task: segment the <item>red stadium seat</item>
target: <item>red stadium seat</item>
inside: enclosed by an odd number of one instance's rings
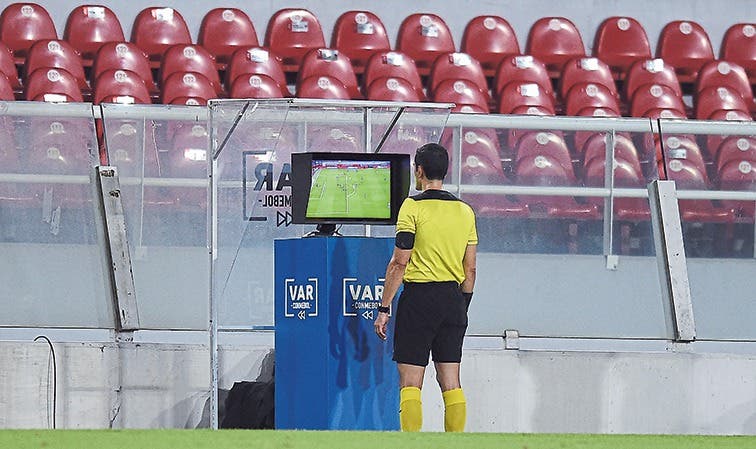
[[[350,98],[350,93],[346,86],[337,79],[327,76],[311,76],[298,83],[297,89],[297,98],[304,98],[327,99],[340,99],[345,100]]]
[[[591,106],[579,109],[575,116],[588,117],[621,117],[618,111],[600,107],[589,107]],[[603,136],[605,133],[598,133],[594,131],[575,131],[573,140],[575,151],[582,153],[584,152],[584,147],[587,141],[596,135],[599,134]]]
[[[59,100],[45,99],[39,96],[49,94],[68,96],[71,100],[68,101],[82,102],[83,98],[79,87],[78,80],[72,75],[63,69],[49,68],[39,68],[27,76],[25,86],[25,98],[29,100],[57,101]],[[61,98],[60,101],[66,101]]]
[[[752,160],[732,160],[721,168],[719,172],[719,177],[720,181],[719,186],[721,190],[744,191],[756,191],[756,161]],[[752,201],[722,201],[723,207],[735,210],[741,219],[749,223],[753,223],[756,210],[756,202]]]
[[[639,176],[642,174],[640,156],[636,147],[629,136],[617,133],[614,137],[614,158],[624,160]],[[603,164],[606,159],[607,141],[607,133],[594,133],[585,142],[581,150],[583,155],[583,163],[585,167],[592,163],[599,161]]]
[[[188,27],[181,14],[173,8],[160,8],[150,7],[142,10],[137,16],[132,28],[131,41],[139,47],[148,55],[153,66],[157,67],[164,52],[173,45],[180,44],[191,44],[191,37]]]
[[[566,143],[563,138],[559,133],[538,131],[531,131],[523,135],[517,144],[516,154],[514,159],[515,165],[524,159],[531,159],[536,156],[541,155],[547,155],[562,166],[567,172],[572,173],[572,159]]]
[[[488,92],[488,84],[481,65],[477,60],[464,53],[450,53],[439,56],[433,63],[430,74],[429,87],[432,92],[443,81],[449,79],[462,79],[470,81],[482,90]]]
[[[63,69],[75,77],[79,84],[79,88],[83,90],[89,90],[81,58],[74,48],[67,42],[60,40],[39,40],[29,48],[24,68],[25,76],[40,68],[58,68]]]
[[[206,106],[210,98],[195,96],[180,96],[171,99],[167,104],[175,105],[192,106]]]
[[[212,55],[221,67],[228,63],[233,53],[241,47],[254,47],[259,45],[256,31],[252,22],[245,12],[236,8],[216,8],[209,11],[204,17],[200,26],[198,44],[203,47]]]
[[[422,99],[426,96],[423,92],[421,79],[413,59],[402,53],[396,52],[381,52],[371,56],[365,69],[363,77],[363,87],[369,86],[375,79],[387,77],[400,78],[407,80],[418,92]]]
[[[723,61],[712,61],[705,64],[700,70],[696,83],[696,92],[699,93],[709,87],[726,87],[730,88],[742,96],[751,110],[754,108],[753,99],[753,94],[747,73],[742,67],[734,63]]]
[[[694,166],[706,176],[706,167],[702,151],[696,142],[694,137],[689,135],[673,135],[664,137],[665,160],[679,159],[683,159]]]
[[[0,72],[7,76],[14,90],[21,90],[21,84],[16,67],[12,51],[4,43],[0,42]]]
[[[738,121],[749,122],[753,120],[750,113],[738,110],[719,110],[714,112],[710,115],[709,120],[722,121]],[[720,147],[724,140],[728,139],[731,136],[714,134],[709,134],[705,136],[706,151],[711,157],[711,159],[715,159]]]
[[[700,69],[705,63],[714,59],[714,53],[707,33],[698,23],[691,21],[674,21],[667,24],[663,29],[660,36],[657,49],[657,56],[674,67],[680,81],[684,83],[689,82],[694,82]]]
[[[492,77],[502,60],[511,56],[520,55],[519,44],[514,30],[506,20],[498,16],[478,16],[469,21],[464,30],[461,45],[461,51],[468,54],[479,61],[487,77]]]
[[[612,74],[611,70],[607,64],[596,58],[576,58],[567,62],[564,67],[560,79],[560,94],[564,100],[569,91],[575,84],[582,83],[589,83],[601,85],[609,89],[613,96],[619,98],[617,90]]]
[[[383,77],[375,79],[368,87],[366,91],[366,96],[368,100],[381,101],[389,101],[416,102],[423,101],[424,97],[415,88],[410,82],[402,78]]]
[[[643,117],[653,119],[687,119],[687,115],[683,112],[678,109],[662,108],[653,108],[642,114]]]
[[[530,29],[526,46],[525,53],[533,56],[544,62],[552,78],[556,78],[564,65],[569,59],[586,56],[585,49],[581,35],[573,23],[568,19],[561,17],[543,17],[535,22]]]
[[[508,84],[516,82],[535,83],[539,85],[546,95],[554,96],[554,94],[548,72],[544,63],[532,56],[527,55],[523,56],[513,56],[504,59],[497,69],[494,81],[494,87],[493,92],[498,96],[502,89]]]
[[[127,42],[107,43],[100,47],[95,57],[92,69],[92,78],[97,79],[102,72],[112,69],[119,69],[128,70],[138,74],[144,80],[150,91],[156,90],[151,71],[148,57],[141,49],[134,44]]]
[[[587,83],[577,83],[567,92],[565,113],[569,116],[576,116],[582,110],[586,108],[598,108],[607,109],[618,114],[620,109],[616,95],[607,87],[601,84]]]
[[[666,86],[655,84],[650,85],[646,84],[637,88],[632,97],[630,113],[632,117],[644,117],[646,113],[653,109],[669,109],[678,111],[685,117],[685,107],[681,98],[674,90]]]
[[[201,73],[195,72],[184,72],[178,71],[170,75],[163,84],[161,95],[161,102],[164,104],[173,104],[174,100],[181,97],[185,97],[203,99],[206,101],[213,98],[217,98],[216,90],[211,81]]]
[[[126,97],[132,97],[131,103],[146,104],[151,104],[149,91],[148,87],[139,75],[128,70],[116,69],[111,69],[101,73],[94,83],[94,96],[93,101],[96,105],[102,102],[117,102],[119,103],[130,102]]]
[[[752,104],[748,104],[739,93],[728,87],[720,86],[722,87],[709,87],[704,89],[696,95],[695,102],[695,114],[696,118],[704,120],[710,118],[714,112],[721,110],[727,111],[730,110],[736,110],[748,113]]]
[[[264,44],[274,54],[281,58],[283,62],[283,68],[285,72],[296,72],[299,68],[302,59],[308,51],[312,49],[325,47],[325,41],[320,23],[315,15],[306,9],[282,9],[275,13],[269,21],[266,32]]]
[[[11,82],[6,75],[0,72],[0,101],[12,101],[15,99],[14,95],[14,91]]]
[[[720,53],[721,59],[741,65],[747,71],[751,83],[756,85],[756,25],[749,23],[740,23],[731,26],[726,32],[722,42]]]
[[[455,48],[452,35],[447,25],[442,18],[434,14],[419,13],[408,16],[404,19],[399,30],[396,46],[397,51],[402,52],[413,58],[421,75],[429,75],[431,66],[436,58],[442,54],[454,52]]]
[[[734,161],[740,161],[744,160],[754,162],[756,162],[756,138],[749,136],[732,136],[723,140],[715,155],[716,163],[716,172],[721,173],[725,166]]]
[[[226,85],[232,85],[236,78],[244,74],[260,74],[268,76],[275,80],[275,81],[286,89],[281,92],[285,96],[290,96],[286,82],[286,77],[280,60],[266,49],[259,47],[239,48],[232,56],[226,71]]]
[[[614,216],[616,220],[625,221],[647,222],[650,218],[651,214],[648,200],[641,198],[614,198]],[[613,165],[614,171],[613,175],[615,187],[626,188],[645,188],[645,181],[633,163],[617,157]],[[600,158],[594,158],[586,164],[584,171],[584,184],[588,187],[605,187],[605,158]],[[603,210],[604,198],[590,197],[586,200]]]
[[[713,203],[709,200],[680,200],[679,203],[681,218],[683,222],[703,222],[730,223],[735,220],[735,213],[732,208],[722,207],[715,207]],[[709,187],[705,172],[701,171],[695,164],[685,159],[668,159],[666,165],[668,179],[675,181],[678,190],[708,190]]]
[[[54,23],[46,9],[35,3],[13,3],[6,7],[0,16],[0,40],[8,46],[13,52],[17,64],[22,63],[29,48],[36,41],[44,39],[57,39],[57,34]]]
[[[171,140],[171,147],[165,159],[167,174],[174,178],[203,179],[207,178],[207,149],[209,145],[209,136],[205,127],[200,125],[179,127]],[[171,187],[166,191],[165,195],[173,205],[174,210],[189,211],[207,211],[207,195],[206,188],[201,187]]]
[[[223,92],[214,57],[205,49],[200,46],[179,44],[170,47],[165,51],[160,64],[160,84],[162,85],[169,76],[176,72],[195,72],[203,74],[211,83],[218,94]]]
[[[625,97],[628,101],[632,99],[634,92],[641,86],[651,84],[662,85],[670,88],[674,91],[676,96],[682,97],[682,90],[676,74],[674,68],[666,63],[661,59],[655,59],[651,60],[635,61],[631,66],[625,78],[624,85],[624,89]]]
[[[298,73],[298,81],[303,80],[312,76],[329,76],[342,82],[347,88],[352,99],[358,99],[362,98],[358,85],[356,76],[349,57],[336,50],[324,48],[310,50],[304,57],[301,63]]]
[[[549,93],[545,92],[539,84],[533,83],[513,82],[506,85],[499,94],[498,105],[498,112],[501,114],[511,114],[517,108],[523,106],[531,106],[543,108],[551,114],[555,114],[553,98]]]
[[[391,50],[388,36],[384,25],[378,16],[368,11],[349,11],[342,14],[337,20],[332,33],[331,46],[349,57],[357,74],[362,73],[370,57],[377,52],[385,52]]]
[[[77,6],[68,16],[63,37],[73,48],[81,54],[85,66],[91,66],[96,53],[101,46],[108,42],[121,42],[125,40],[121,24],[117,16],[107,6],[93,5]]]
[[[593,48],[593,55],[610,66],[615,78],[622,79],[635,61],[652,59],[652,54],[650,44],[645,29],[636,19],[629,17],[611,17],[604,20],[599,27],[596,33]]]
[[[229,90],[229,96],[232,98],[283,98],[288,95],[288,91],[286,87],[282,85],[272,78],[263,74],[244,74],[237,77],[234,81]]]
[[[473,83],[467,80],[456,79],[447,79],[437,85],[433,93],[433,101],[440,103],[455,103],[458,108],[466,105],[474,106],[483,111],[488,111],[488,94]]]

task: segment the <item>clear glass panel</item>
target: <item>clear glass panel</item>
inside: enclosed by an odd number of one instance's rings
[[[196,115],[197,108],[185,107],[172,107],[172,119],[163,119],[162,107],[136,107],[129,105],[103,104],[103,118],[104,134],[109,163],[117,167],[121,186],[140,323],[141,327],[147,329],[206,329],[208,321],[209,264],[207,254],[207,151],[209,140],[206,120],[179,120],[183,116]]]
[[[90,104],[41,104],[33,110],[36,115],[28,115],[30,110],[17,103],[5,103],[0,116],[0,255],[0,325],[25,326],[112,328],[114,324],[112,308],[106,290],[103,262],[94,219],[93,189],[90,179],[93,166],[99,163],[98,146]]]
[[[213,280],[213,291],[219,303],[219,326],[228,327],[272,326],[274,289],[273,240],[301,236],[312,230],[313,226],[291,225],[290,185],[290,156],[292,152],[303,151],[366,152],[365,140],[370,140],[375,148],[400,106],[365,108],[363,103],[356,105],[333,103],[317,104],[305,101],[269,100],[265,101],[221,101],[211,105],[213,129],[218,131],[215,143],[222,146],[216,153],[217,207],[217,241]],[[414,110],[408,107],[399,117],[387,139],[384,151],[414,151],[421,136],[428,141],[437,141],[448,113],[446,109],[423,108]],[[395,143],[409,141],[402,133],[411,126],[418,131],[417,138],[406,148]],[[339,231],[345,235],[365,235],[365,226],[344,226]],[[393,226],[371,226],[371,235],[394,235]],[[365,120],[372,122],[370,136],[366,136]]]
[[[696,323],[697,339],[713,339],[756,340],[756,303],[753,299],[752,281],[756,275],[756,259],[754,253],[754,206],[756,202],[756,125],[750,122],[691,122],[686,123],[662,122],[662,133],[664,137],[664,163],[667,177],[677,184],[685,247],[693,307]]]

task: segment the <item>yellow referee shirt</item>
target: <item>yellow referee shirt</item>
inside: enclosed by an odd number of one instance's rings
[[[402,249],[414,249],[407,265],[403,281],[408,282],[434,282],[455,281],[461,284],[465,278],[463,259],[467,245],[474,245],[478,243],[474,213],[470,206],[445,190],[427,190],[417,195],[409,197],[403,202],[399,212],[396,228],[396,246]]]

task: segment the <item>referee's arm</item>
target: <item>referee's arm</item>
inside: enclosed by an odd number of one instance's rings
[[[381,307],[389,307],[402,282],[404,274],[413,249],[402,249],[395,246],[391,259],[388,263],[384,282]],[[388,315],[383,313],[379,313],[375,321],[374,325],[376,333],[381,339],[385,340],[388,320]]]
[[[465,279],[461,284],[461,291],[464,293],[473,293],[476,276],[476,251],[477,245],[472,244],[468,244],[463,258],[463,267],[465,275]]]

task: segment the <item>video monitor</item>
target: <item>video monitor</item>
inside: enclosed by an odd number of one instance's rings
[[[292,210],[293,222],[299,224],[395,224],[399,208],[409,192],[410,176],[410,166],[409,155],[382,153],[343,153],[312,152],[292,154]]]

